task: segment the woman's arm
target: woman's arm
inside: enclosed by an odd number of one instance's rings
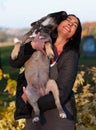
[[[61,101],[61,103],[65,103],[68,99],[69,97],[70,99],[70,95],[71,95],[75,80],[77,75],[78,69],[78,64],[79,58],[77,53],[73,51],[71,51],[66,54],[65,55],[65,60],[62,60],[61,58],[62,63],[63,62],[61,67],[59,66],[60,67],[59,70],[59,75],[57,80],[57,84],[59,88],[60,97]]]
[[[30,42],[28,43],[27,43],[21,46],[20,49],[18,56],[14,61],[11,57],[11,55],[9,61],[10,59],[10,65],[15,68],[19,68],[23,66],[24,64],[32,54],[35,50],[36,49],[33,49]]]
[[[72,92],[73,84],[74,86],[74,81],[75,81],[78,69],[78,54],[72,51],[70,51],[66,53],[59,58],[58,63],[58,75],[57,82],[56,80],[59,90],[61,102],[62,104],[65,103],[66,103],[66,102],[70,96]],[[45,111],[56,107],[54,100],[54,98],[52,94],[49,94],[45,96],[40,98],[38,101],[39,106],[41,110],[41,111]]]

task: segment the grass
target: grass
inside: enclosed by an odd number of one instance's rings
[[[0,47],[1,59],[1,66],[4,72],[5,73],[9,73],[12,78],[12,79],[16,79],[17,77],[17,75],[18,69],[15,69],[10,66],[9,58],[12,50],[13,48],[13,46],[2,46],[4,47]]]
[[[83,64],[83,65],[91,67],[92,66],[96,66],[96,56],[92,57],[81,57],[80,56],[79,65]]]

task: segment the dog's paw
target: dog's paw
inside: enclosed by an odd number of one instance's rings
[[[19,52],[18,48],[16,48],[16,45],[12,51],[11,56],[11,57],[14,61],[17,57]]]
[[[59,114],[60,118],[67,118],[66,114],[65,113],[61,113]]]
[[[11,57],[14,61],[18,56],[18,54],[20,50],[21,42],[19,39],[15,38],[14,41],[15,44],[13,49],[11,53]]]
[[[33,124],[39,122],[39,117],[34,117],[32,120],[32,122]]]
[[[19,43],[17,42],[22,42],[17,38],[14,38],[13,40],[14,44]]]

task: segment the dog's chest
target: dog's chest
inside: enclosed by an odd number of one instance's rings
[[[29,60],[29,64],[32,65],[36,66],[37,64],[37,67],[40,67],[40,64],[43,68],[43,66],[47,66],[45,67],[49,66],[49,62],[48,57],[43,54],[43,53],[39,51],[35,51],[37,52],[34,52]]]
[[[34,75],[34,74],[39,75],[43,75],[41,74],[47,73],[48,75],[49,71],[49,61],[47,57],[48,56],[46,56],[43,54],[41,53],[43,52],[37,51],[35,52],[34,52],[27,62],[25,64],[25,69],[26,73],[30,73]]]

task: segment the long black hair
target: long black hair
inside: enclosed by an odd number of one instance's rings
[[[81,36],[82,28],[81,23],[79,19],[79,18],[72,14],[67,15],[69,16],[73,16],[77,18],[78,20],[78,25],[77,29],[75,33],[65,46],[65,48],[68,48],[73,50],[79,53],[80,49]]]
[[[72,39],[71,37],[67,44],[65,44],[64,49],[65,51],[72,50],[73,50],[79,54],[80,52],[80,48],[81,36],[82,28],[81,23],[78,17],[73,14],[69,14],[69,15],[68,14],[66,18],[66,16],[64,17],[63,15],[62,19],[59,20],[58,25],[69,16],[72,16],[76,17],[78,20],[78,25],[77,29],[75,33],[72,37]],[[57,27],[51,34],[53,45],[57,37]]]

